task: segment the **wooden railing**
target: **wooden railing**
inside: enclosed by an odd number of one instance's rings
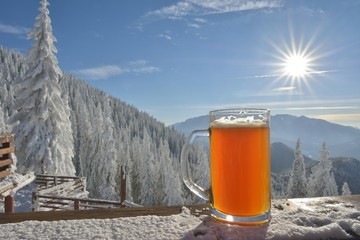
[[[117,208],[126,206],[125,202],[121,201],[113,201],[87,198],[86,185],[86,178],[81,177],[61,176],[41,175],[37,175],[35,182],[37,185],[37,189],[32,194],[32,211],[37,211],[48,210],[52,211],[63,210],[75,210],[96,209]],[[125,177],[122,175],[122,185],[124,185]],[[125,201],[125,194],[122,194],[124,199]]]
[[[95,199],[89,199],[73,198],[57,196],[42,195],[38,195],[35,193],[33,193],[33,204],[36,208],[40,208],[50,210],[78,210],[93,209],[97,209],[116,208],[123,207],[121,203],[116,201],[101,200]]]
[[[152,215],[161,216],[167,216],[179,213],[183,211],[183,206],[173,206],[169,207],[163,206],[157,206],[155,207],[129,208],[97,209],[92,210],[52,211],[30,212],[25,212],[9,214],[0,213],[0,224],[21,222],[30,220],[43,221],[75,220],[76,219],[106,219],[128,217],[132,217]],[[321,206],[325,212],[328,208],[329,213],[335,210],[329,207],[329,203],[347,206],[360,212],[360,195],[352,195],[350,196],[320,197],[321,198],[291,199],[278,199],[272,200],[272,207],[276,212],[282,209],[278,207],[295,201],[299,201],[304,208],[312,209],[316,206]],[[200,205],[185,205],[186,208],[190,209],[191,213],[196,216],[203,215],[209,215],[210,213],[208,204],[204,204]],[[305,215],[305,210],[301,213]],[[359,239],[359,235],[358,237],[353,239]],[[294,212],[295,215],[299,213]]]
[[[40,191],[45,191],[45,189],[53,189],[54,191],[57,189],[61,189],[61,186],[65,183],[70,183],[70,185],[74,185],[76,187],[72,189],[72,191],[77,190],[85,191],[86,183],[86,178],[79,177],[73,176],[64,176],[44,175],[36,175],[35,183],[37,184],[37,191],[42,192]],[[54,187],[59,185],[59,188]]]
[[[0,135],[0,180],[1,180],[8,176],[12,174],[11,168],[11,164],[13,164],[12,154],[15,152],[14,141],[14,135],[10,134],[6,134],[4,135]],[[9,195],[5,195],[4,206],[5,212],[14,212],[14,196],[10,194]],[[0,195],[4,194],[5,192],[9,191],[13,188],[13,184],[9,183],[7,186],[3,186],[0,190]]]
[[[11,174],[10,167],[13,162],[12,155],[15,151],[14,142],[14,135],[10,134],[5,134],[7,135],[0,135],[0,180],[10,175]]]

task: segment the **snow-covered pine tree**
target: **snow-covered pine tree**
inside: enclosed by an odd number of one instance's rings
[[[156,175],[155,168],[156,170],[154,151],[151,150],[152,146],[150,136],[145,128],[143,132],[143,137],[142,146],[140,150],[142,153],[143,158],[140,161],[140,169],[139,173],[140,185],[140,199],[141,205],[145,206],[149,206],[154,205],[155,201],[155,197],[156,191],[155,187],[156,183]]]
[[[133,202],[134,201],[132,191],[132,179],[131,177],[133,173],[133,163],[130,158],[130,151],[128,147],[125,152],[126,152],[125,155],[127,159],[125,167],[126,183],[126,200]]]
[[[176,167],[177,163],[171,158],[170,153],[168,142],[162,139],[160,146],[160,156],[161,162],[160,160],[161,167],[160,171],[162,172],[163,178],[163,186],[164,196],[161,203],[163,205],[171,206],[172,205],[179,205],[183,204],[181,182],[179,174],[178,167]],[[157,190],[162,190],[161,188]]]
[[[1,70],[0,68],[0,134],[3,133],[5,133],[7,129],[6,130],[5,117],[5,111],[2,109],[5,109],[5,103],[7,96],[8,95],[6,86],[5,81],[3,78],[2,68]]]
[[[196,157],[194,169],[194,174],[193,176],[195,183],[207,190],[210,186],[210,174],[209,157],[207,153],[205,152],[204,148],[204,144],[198,142],[194,144],[194,148],[193,149]],[[204,203],[204,200],[193,194],[191,195],[196,198],[194,200],[193,198],[193,203]]]
[[[140,179],[140,170],[142,167],[142,162],[144,158],[143,154],[141,150],[142,145],[141,144],[141,139],[138,137],[134,137],[134,138],[131,145],[131,151],[130,153],[132,161],[132,173],[129,177],[131,178],[131,185],[133,201],[136,203],[141,204],[140,196],[141,190],[141,185],[142,179]]]
[[[295,159],[293,163],[291,174],[288,185],[287,192],[287,197],[290,198],[299,198],[306,197],[307,195],[307,181],[305,173],[305,166],[303,156],[301,150],[301,144],[300,137],[297,141],[295,151]]]
[[[343,186],[342,187],[342,196],[345,196],[352,195],[352,193],[349,187],[347,182],[344,182]]]
[[[333,175],[332,168],[332,163],[329,158],[329,153],[327,149],[326,143],[324,141],[320,154],[320,160],[318,166],[316,166],[312,174],[311,174],[308,187],[309,191],[309,196],[312,197],[330,196],[334,196],[338,195],[337,185]]]
[[[28,54],[27,59],[30,68],[26,73],[24,79],[19,83],[16,107],[17,112],[13,115],[12,122],[19,121],[13,130],[16,135],[16,142],[19,164],[27,169],[40,173],[63,175],[75,175],[75,168],[72,161],[74,155],[73,136],[71,131],[70,110],[66,100],[62,99],[59,81],[62,75],[57,59],[55,55],[57,51],[54,45],[56,38],[52,35],[52,30],[48,7],[49,4],[47,0],[41,0],[39,9],[40,13],[36,18],[34,27],[28,36],[33,42]]]
[[[6,130],[5,129],[6,127],[5,126],[4,113],[2,108],[0,105],[0,134],[5,133]]]
[[[120,168],[120,163],[116,161],[118,158],[116,149],[116,145],[114,135],[114,125],[109,117],[111,116],[110,111],[109,98],[106,98],[106,101],[104,102],[103,121],[102,143],[101,147],[103,151],[102,159],[98,159],[100,164],[99,170],[101,178],[100,191],[100,195],[102,199],[116,200],[119,198],[119,194],[116,194],[115,188],[120,179],[116,179],[117,173]]]

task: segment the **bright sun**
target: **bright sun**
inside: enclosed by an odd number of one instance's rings
[[[317,62],[321,57],[318,53],[318,47],[316,48],[311,44],[315,41],[312,39],[305,43],[300,37],[299,43],[296,43],[294,36],[291,36],[290,42],[279,45],[278,43],[271,43],[275,50],[274,58],[277,60],[272,63],[277,68],[274,72],[276,77],[271,83],[271,85],[281,87],[275,88],[277,93],[282,94],[286,93],[291,94],[303,94],[304,90],[312,92],[311,86],[312,82],[316,79],[315,75],[322,72],[313,68],[319,65]]]
[[[286,59],[284,64],[284,68],[285,74],[290,76],[293,77],[302,77],[308,73],[309,69],[309,59],[303,55],[295,54],[291,55],[289,55]]]

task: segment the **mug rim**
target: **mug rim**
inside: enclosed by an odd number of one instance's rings
[[[259,108],[243,107],[245,108],[240,107],[238,108],[231,108],[217,109],[209,111],[209,115],[216,113],[223,112],[229,112],[242,110],[247,111],[252,110],[250,111],[254,111],[270,113],[270,109],[266,108]]]

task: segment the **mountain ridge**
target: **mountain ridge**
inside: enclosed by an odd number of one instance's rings
[[[285,114],[271,115],[270,125],[271,133],[271,143],[277,142],[281,142],[288,146],[294,146],[299,137],[301,141],[303,154],[308,157],[314,159],[318,159],[322,143],[325,142],[328,146],[331,157],[340,157],[338,156],[352,157],[360,160],[360,129],[349,126],[345,126],[320,119],[311,118],[304,116],[296,116]],[[208,128],[209,122],[209,118],[206,114],[198,117],[191,118],[179,123],[171,125],[177,130],[188,136],[194,129],[204,129]]]

